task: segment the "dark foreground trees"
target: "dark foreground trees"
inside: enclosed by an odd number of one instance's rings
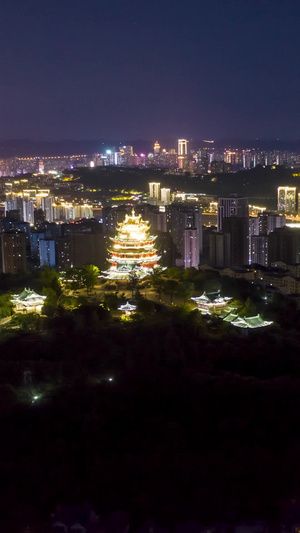
[[[277,519],[281,504],[296,494],[300,472],[299,448],[300,424],[298,415],[300,407],[300,334],[295,330],[286,332],[276,328],[255,333],[245,338],[225,324],[179,308],[170,310],[159,307],[139,311],[133,320],[126,322],[115,321],[105,307],[89,305],[72,311],[62,310],[59,316],[44,319],[39,331],[19,330],[2,338],[0,365],[1,402],[6,408],[0,408],[0,476],[0,515],[4,517],[15,509],[11,502],[23,502],[25,507],[37,509],[41,517],[47,517],[58,502],[75,503],[90,501],[99,512],[123,508],[142,518],[152,516],[167,524],[197,518],[204,524],[254,518]],[[39,391],[39,399],[31,403],[21,393],[24,371],[30,371],[34,388]]]

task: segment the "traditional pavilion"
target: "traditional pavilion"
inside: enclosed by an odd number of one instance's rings
[[[251,317],[240,317],[238,314],[229,313],[223,317],[224,321],[229,323],[236,327],[244,329],[255,329],[269,326],[274,323],[270,321],[265,321],[259,314],[255,316]]]
[[[109,250],[109,256],[108,260],[111,265],[108,271],[103,273],[107,279],[124,280],[129,280],[131,275],[135,275],[138,279],[142,279],[146,276],[153,272],[160,258],[157,253],[154,243],[156,237],[150,234],[150,227],[148,222],[143,221],[141,215],[136,215],[133,208],[131,215],[125,215],[125,220],[117,226],[117,237],[111,238],[112,244]]]
[[[136,311],[137,307],[136,306],[131,304],[127,301],[126,304],[121,305],[118,309],[124,313],[125,313],[125,316],[128,316],[132,314],[132,313]]]
[[[16,294],[12,297],[11,301],[14,305],[14,311],[18,313],[28,313],[32,312],[37,313],[41,313],[42,308],[45,300],[47,296],[40,295],[36,293],[32,290],[24,288],[20,294]]]
[[[220,291],[213,293],[208,293],[208,295],[205,291],[202,295],[198,297],[192,297],[191,299],[196,303],[198,308],[202,313],[206,314],[219,313],[225,309],[228,305],[232,298],[228,297],[223,297],[220,295]]]

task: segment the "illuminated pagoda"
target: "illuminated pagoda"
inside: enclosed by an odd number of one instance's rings
[[[192,297],[191,299],[196,303],[198,308],[200,312],[207,314],[215,313],[219,313],[225,309],[228,305],[232,298],[228,297],[223,297],[220,295],[220,291],[213,293],[208,293],[204,292],[200,297]]]
[[[103,273],[107,279],[124,280],[129,280],[131,275],[135,275],[138,279],[142,279],[146,276],[150,274],[157,265],[160,258],[154,245],[156,237],[150,234],[150,227],[148,222],[143,221],[141,215],[135,215],[134,208],[130,215],[125,214],[125,220],[117,226],[117,237],[111,238],[112,244],[109,250],[109,256],[108,260],[111,265],[108,271]]]
[[[117,309],[121,311],[126,314],[125,315],[125,316],[129,316],[134,312],[136,311],[137,307],[136,305],[130,304],[127,300],[126,304],[122,305]]]
[[[12,297],[11,301],[14,305],[14,311],[18,313],[28,313],[32,312],[37,313],[41,313],[42,308],[45,300],[47,296],[37,294],[35,291],[25,288],[20,294],[16,294]]]

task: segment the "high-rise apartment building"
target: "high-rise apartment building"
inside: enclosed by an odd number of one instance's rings
[[[4,204],[5,211],[5,216],[7,216],[7,213],[10,211],[17,211],[17,209],[16,200],[6,200]]]
[[[123,221],[127,212],[126,206],[122,206],[114,207],[109,206],[102,209],[103,227],[103,233],[111,233],[109,232],[115,233],[118,223]]]
[[[30,235],[30,243],[31,259],[32,259],[36,261],[40,256],[39,251],[40,245],[40,241],[45,238],[45,232],[43,231],[32,231]]]
[[[199,255],[201,254],[203,246],[202,214],[201,208],[197,205],[191,206],[179,204],[171,204],[168,209],[168,226],[171,236],[176,248],[178,258],[177,262],[178,266],[184,266],[185,248],[185,229],[193,229],[197,231],[197,236],[199,244]]]
[[[277,192],[277,208],[279,213],[289,214],[291,215],[296,213],[296,187],[278,187]]]
[[[242,161],[242,155],[240,150],[236,149],[232,150],[233,149],[228,149],[224,151],[224,162],[227,163],[231,164],[234,167],[241,165]]]
[[[198,268],[200,260],[199,241],[199,233],[198,229],[194,228],[186,228],[184,231],[184,268]]]
[[[169,204],[171,199],[171,193],[170,189],[166,188],[161,188],[161,201],[165,204]]]
[[[266,266],[268,265],[268,235],[252,235],[250,242],[250,248],[249,263],[254,264],[258,264]]]
[[[160,199],[160,183],[156,182],[150,182],[149,185],[149,194],[150,198],[154,198],[158,200]]]
[[[23,217],[23,199],[13,194],[9,194],[7,195],[6,196],[6,200],[4,204],[5,208],[5,217],[9,211],[19,211],[20,217],[21,220]]]
[[[167,216],[166,212],[162,212],[155,206],[154,205],[152,209],[147,212],[143,210],[145,214],[143,217],[145,220],[149,221],[149,223],[153,232],[161,232],[166,233],[167,231]]]
[[[28,222],[30,224],[34,224],[34,204],[32,200],[23,200],[23,220],[24,222]]]
[[[41,199],[41,207],[45,214],[45,218],[48,222],[52,222],[54,221],[53,206],[53,198],[50,196],[48,196]]]
[[[273,231],[277,228],[280,228],[284,226],[286,222],[285,216],[277,214],[266,212],[258,214],[259,235],[267,235]]]
[[[285,224],[285,217],[286,216],[267,212],[259,213],[258,217],[249,217],[249,264],[257,263],[264,265],[268,265],[268,236],[277,228],[282,228]]]
[[[209,239],[209,264],[214,267],[218,268],[227,267],[230,263],[230,235],[226,233],[218,232],[213,231],[208,235]]]
[[[243,168],[245,169],[249,169],[253,167],[253,155],[251,151],[252,150],[246,149],[242,151],[242,156]]]
[[[55,240],[51,239],[41,239],[39,242],[39,247],[40,265],[41,267],[46,266],[51,268],[55,268],[56,264],[56,244]]]
[[[300,228],[292,228],[285,226],[281,228],[276,228],[273,232],[269,234],[268,238],[269,242],[269,256],[268,260],[269,264],[278,261],[282,261],[288,264],[300,263]]]
[[[234,196],[223,198],[218,198],[218,218],[217,222],[218,232],[222,231],[223,227],[223,219],[230,217],[249,217],[249,211],[248,202],[247,198]]]
[[[259,235],[260,231],[259,226],[259,218],[256,216],[249,216],[249,237],[257,235]]]
[[[57,266],[59,270],[66,270],[72,266],[71,263],[71,257],[70,252],[71,244],[71,240],[70,236],[65,236],[67,237],[59,237],[56,243],[57,259]]]
[[[106,264],[106,258],[107,254],[106,247],[106,242],[103,235],[98,233],[75,233],[70,235],[70,257],[71,265],[75,267],[80,267],[85,264],[93,264],[97,266],[101,269],[105,268]]]
[[[249,256],[249,224],[248,217],[242,217],[230,216],[222,220],[223,233],[229,235],[229,252],[226,256],[230,259],[227,266],[233,267],[237,267],[242,266],[248,264]]]
[[[2,272],[5,273],[16,274],[20,271],[26,271],[26,236],[24,232],[18,231],[12,231],[6,232],[1,233],[1,243],[2,265]]]

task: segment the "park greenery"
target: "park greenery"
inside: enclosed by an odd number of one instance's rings
[[[136,521],[151,517],[170,525],[195,518],[205,524],[262,518],[274,522],[280,519],[281,505],[298,495],[300,470],[299,451],[300,424],[298,414],[300,406],[300,346],[299,313],[292,301],[280,296],[274,301],[266,301],[264,290],[245,281],[220,276],[216,273],[172,268],[156,272],[152,277],[141,282],[133,278],[121,286],[99,279],[96,267],[88,266],[61,274],[51,269],[40,269],[22,282],[18,276],[0,276],[0,316],[13,318],[0,329],[0,412],[1,454],[0,515],[6,519],[19,513],[25,518],[36,515],[45,519],[58,502],[74,504],[89,500],[99,512],[121,509],[129,511]],[[201,294],[204,290],[230,296],[240,315],[249,316],[258,312],[276,323],[272,327],[251,332],[247,337],[215,316],[202,316],[191,302],[191,294]],[[13,314],[9,296],[20,291],[25,285],[48,296],[42,314]],[[124,321],[118,307],[128,299],[136,304],[138,310]]]

